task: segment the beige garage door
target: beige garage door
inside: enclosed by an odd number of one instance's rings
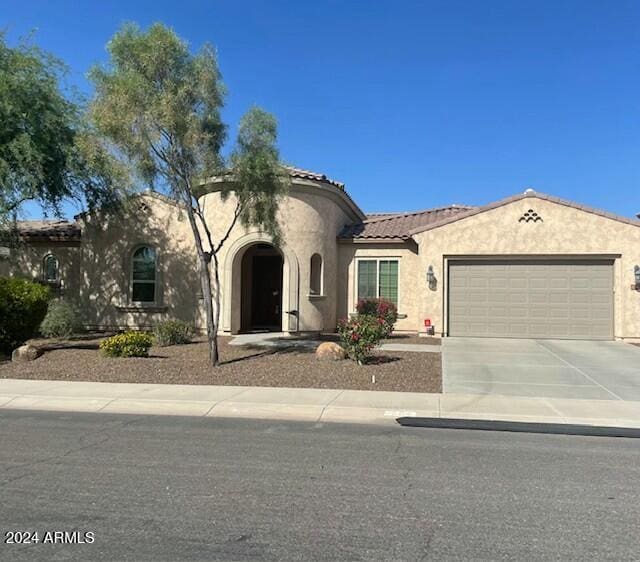
[[[613,276],[612,261],[578,260],[514,260],[474,261],[449,261],[449,336],[584,339],[613,339]]]

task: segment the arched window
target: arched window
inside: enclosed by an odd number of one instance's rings
[[[323,295],[323,276],[322,257],[316,253],[311,257],[310,276],[310,295]]]
[[[147,246],[143,246],[136,249],[132,256],[131,281],[131,300],[135,303],[154,303],[156,300],[156,271],[157,267],[155,250]]]
[[[47,283],[52,283],[54,284],[59,282],[59,265],[58,260],[55,255],[49,254],[44,257],[43,262],[43,280]]]

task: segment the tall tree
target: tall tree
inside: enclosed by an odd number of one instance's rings
[[[236,223],[258,226],[278,240],[279,231],[276,216],[279,198],[287,189],[289,179],[280,166],[276,140],[277,130],[275,118],[258,108],[252,108],[241,120],[237,145],[228,162],[220,153],[226,138],[226,128],[220,115],[225,93],[214,50],[207,44],[195,55],[190,52],[187,44],[166,26],[156,23],[145,32],[133,24],[127,24],[116,33],[107,46],[110,59],[107,66],[93,68],[90,75],[97,91],[91,105],[92,120],[100,132],[110,139],[142,178],[152,184],[159,179],[167,191],[185,210],[191,227],[199,262],[200,283],[204,301],[210,359],[213,366],[219,363],[217,336],[220,313],[219,254]],[[212,225],[207,224],[200,198],[206,191],[204,178],[222,175],[229,177],[222,187],[223,200],[233,194],[236,202],[235,212],[227,225],[215,230],[223,234],[214,240]]]
[[[36,201],[49,211],[59,214],[62,201],[71,197],[91,206],[118,199],[118,195],[128,182],[126,171],[111,157],[111,153],[92,132],[83,119],[82,104],[72,99],[62,87],[65,71],[64,65],[59,60],[26,40],[12,48],[7,44],[4,35],[0,32],[0,221],[14,217],[26,201]]]

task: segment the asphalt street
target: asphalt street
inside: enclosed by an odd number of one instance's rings
[[[283,423],[202,418],[4,411],[0,413],[0,523],[3,539],[0,556],[3,560],[367,560],[543,559],[589,560],[640,559],[640,439],[498,433],[494,432],[327,424]],[[74,531],[95,533],[93,544],[4,544],[7,531]]]

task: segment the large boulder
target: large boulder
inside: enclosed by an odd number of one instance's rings
[[[344,349],[338,344],[333,342],[322,342],[317,348],[315,352],[317,359],[324,361],[337,361],[342,360],[346,358],[346,354]]]
[[[15,349],[12,353],[12,361],[17,362],[32,361],[38,358],[43,354],[42,350],[32,345],[27,344],[19,347]]]

